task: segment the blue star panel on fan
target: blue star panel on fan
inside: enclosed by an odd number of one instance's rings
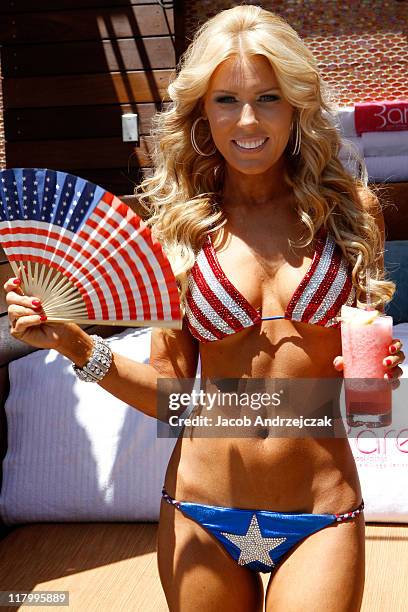
[[[83,179],[67,173],[49,170],[33,169],[16,169],[3,171],[1,178],[1,194],[3,206],[0,210],[0,221],[17,219],[39,221],[50,223],[63,227],[75,232],[83,225],[92,211],[106,192],[106,190]]]

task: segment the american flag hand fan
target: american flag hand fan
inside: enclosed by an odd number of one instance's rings
[[[132,326],[154,326],[180,329],[182,324],[177,284],[169,262],[158,242],[153,240],[150,229],[129,207],[103,188],[77,176],[53,170],[24,168],[0,171],[0,242],[16,276],[22,263],[27,267],[21,272],[22,288],[25,294],[39,298],[49,321],[70,321],[80,324],[114,324]]]

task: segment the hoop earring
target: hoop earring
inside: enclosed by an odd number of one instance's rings
[[[195,136],[195,130],[196,126],[200,120],[205,120],[205,117],[198,117],[193,123],[191,129],[191,143],[193,148],[196,152],[198,154],[202,156],[209,156],[213,155],[216,151],[216,146],[210,153],[206,153],[201,150],[198,145]]]
[[[301,135],[300,124],[296,119],[292,125],[292,134],[293,132],[293,125],[295,125],[296,134],[295,137],[295,145],[292,151],[292,155],[295,156],[299,154],[300,153],[301,139]]]
[[[214,168],[214,178],[217,179],[219,174],[222,170],[222,168],[221,163]]]

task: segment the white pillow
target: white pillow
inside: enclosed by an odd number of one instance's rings
[[[72,370],[71,362],[56,351],[41,350],[10,363],[10,392],[5,405],[8,427],[8,449],[3,464],[3,484],[0,497],[0,515],[5,524],[48,521],[158,521],[162,485],[168,461],[175,443],[175,438],[157,438],[157,421],[122,402],[96,384],[79,381]],[[107,340],[114,351],[140,362],[148,363],[150,352],[151,328],[131,328]]]

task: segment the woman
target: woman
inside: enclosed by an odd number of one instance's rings
[[[338,316],[341,305],[364,301],[366,270],[371,270],[371,300],[379,308],[391,298],[395,287],[382,276],[383,222],[376,199],[363,181],[351,178],[338,159],[339,135],[324,113],[329,109],[313,57],[290,26],[274,14],[254,6],[239,6],[216,15],[201,28],[183,58],[178,75],[169,88],[172,106],[156,118],[155,172],[138,190],[148,210],[153,231],[165,248],[178,279],[185,316],[182,331],[153,330],[150,365],[142,365],[115,353],[107,374],[98,382],[105,390],[155,418],[158,378],[194,378],[200,354],[203,379],[341,378],[342,362]],[[246,438],[179,437],[170,461],[164,484],[158,539],[158,559],[160,576],[170,610],[263,610],[263,587],[258,571],[272,572],[266,595],[266,610],[359,611],[364,583],[364,522],[362,498],[356,468],[347,439],[277,438],[263,428],[259,435]],[[44,324],[12,278],[5,285],[13,336],[37,347],[55,348],[81,368],[89,361],[93,348],[92,338],[74,324]],[[399,378],[404,357],[399,340],[392,341],[388,367],[389,377]],[[276,520],[283,526],[278,534],[266,536]]]

